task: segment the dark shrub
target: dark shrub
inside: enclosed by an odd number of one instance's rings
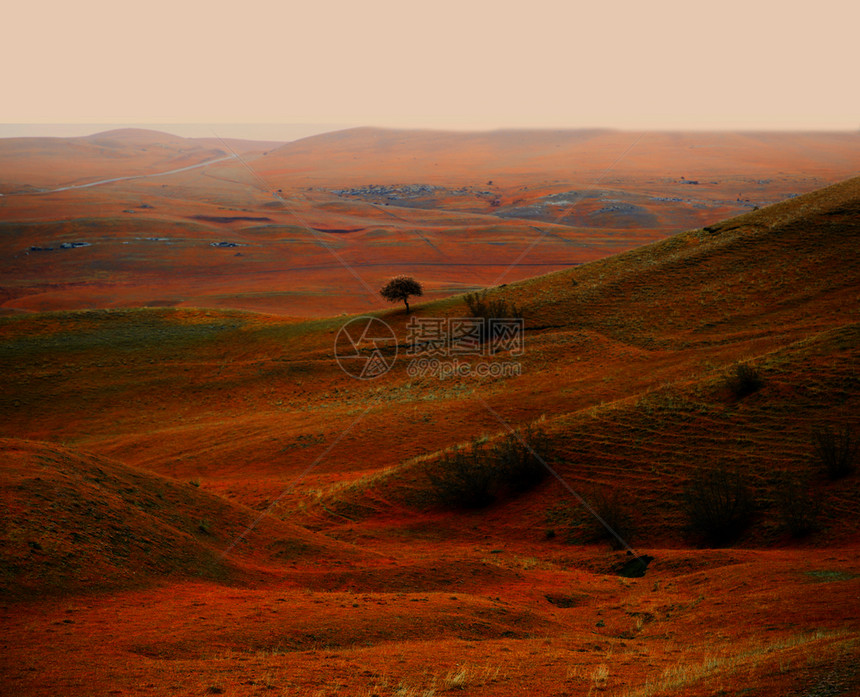
[[[718,545],[733,541],[746,529],[751,521],[753,510],[752,496],[739,470],[720,466],[713,469],[700,469],[692,478],[684,494],[684,506],[691,532],[700,537],[704,543]]]
[[[795,475],[786,474],[778,481],[775,496],[775,501],[780,520],[784,528],[794,537],[801,537],[817,530],[820,507],[818,500],[811,492],[810,482],[805,478]]]
[[[491,455],[510,493],[516,495],[533,487],[547,476],[548,471],[544,463],[548,449],[548,442],[545,432],[531,425],[519,430],[518,435],[509,434],[493,443]]]
[[[749,395],[759,390],[763,385],[763,380],[757,369],[749,364],[739,363],[733,369],[725,378],[726,384],[735,398],[740,399]]]
[[[839,429],[835,429],[829,426],[816,429],[813,433],[813,443],[815,455],[820,464],[824,467],[829,477],[834,480],[847,476],[855,471],[860,443],[854,437],[850,427],[846,425]]]
[[[629,504],[618,490],[612,489],[595,489],[584,498],[606,525],[589,515],[594,539],[607,540],[613,549],[621,549],[625,546],[618,538],[628,543],[634,532],[634,526]]]
[[[438,498],[444,504],[458,508],[481,508],[493,502],[497,494],[496,483],[500,474],[494,471],[493,462],[487,455],[486,448],[477,441],[473,441],[469,446],[456,448],[443,454],[436,469],[427,469],[427,474]]]
[[[425,470],[439,501],[445,505],[460,508],[478,508],[488,505],[501,496],[515,496],[536,485],[548,474],[543,462],[548,449],[546,434],[539,428],[528,426],[515,433],[510,433],[492,443],[472,442],[469,446],[454,449],[443,454],[438,463]]]
[[[490,320],[499,320],[522,319],[522,312],[520,308],[503,298],[488,298],[487,289],[479,292],[469,293],[464,297],[469,312],[468,316],[484,320],[480,328],[480,342],[486,342],[491,335]]]
[[[487,319],[496,318],[522,318],[522,312],[519,307],[503,298],[489,298],[487,289],[482,291],[466,294],[464,298],[468,308],[471,317],[475,317]]]
[[[581,504],[563,504],[547,511],[547,523],[566,529],[566,536],[568,542],[576,543],[608,541],[613,549],[621,549],[625,546],[618,538],[629,544],[635,530],[633,518],[630,513],[632,507],[626,497],[615,489],[599,489],[595,488],[584,493],[583,498],[591,509]],[[594,514],[595,512],[606,524],[602,523]]]

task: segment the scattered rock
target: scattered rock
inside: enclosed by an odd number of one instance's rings
[[[630,578],[639,578],[644,576],[648,566],[653,559],[651,555],[643,555],[628,560],[616,566],[616,571],[619,576]]]
[[[546,594],[545,596],[546,600],[557,607],[565,609],[580,606],[584,604],[588,600],[588,596],[584,595],[572,595]]]
[[[373,184],[364,186],[344,189],[334,189],[330,192],[339,196],[366,197],[379,199],[383,198],[396,201],[405,199],[424,198],[442,192],[447,195],[463,196],[480,194],[485,195],[494,195],[487,191],[477,192],[466,186],[452,189],[446,187],[423,184],[395,185],[379,185]]]

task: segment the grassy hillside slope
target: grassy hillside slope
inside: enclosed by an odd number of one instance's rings
[[[860,686],[856,657],[860,629],[853,609],[860,581],[857,473],[831,480],[814,453],[812,434],[821,427],[858,429],[860,178],[614,257],[490,290],[490,295],[523,306],[526,330],[524,355],[495,357],[521,363],[519,376],[441,378],[409,373],[407,326],[411,317],[462,317],[468,313],[463,295],[375,314],[393,327],[401,352],[392,370],[375,380],[357,381],[338,368],[332,346],[347,316],[304,322],[235,311],[152,309],[57,312],[0,318],[0,488],[4,502],[0,675],[13,694],[223,694],[432,695],[460,692],[491,696],[586,694],[639,697],[752,693],[768,697],[855,694]],[[509,486],[480,510],[453,505],[434,480],[445,452],[476,437],[499,443],[509,426],[530,425],[546,433],[546,458],[570,489],[549,476],[530,489]],[[717,547],[687,529],[683,494],[698,474],[722,467],[737,471],[753,502],[749,524]],[[593,502],[617,501],[624,538],[651,561],[643,578],[619,576],[631,555],[611,549],[572,491]],[[817,523],[807,535],[795,537],[784,519],[786,482],[802,485],[794,509],[814,503]],[[734,390],[729,379],[743,363],[759,377],[752,390]]]

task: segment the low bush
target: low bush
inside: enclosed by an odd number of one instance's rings
[[[502,496],[515,496],[531,488],[545,478],[548,472],[543,463],[548,452],[548,441],[545,433],[539,428],[527,426],[492,443],[476,440],[467,446],[456,448],[443,454],[438,462],[427,468],[426,473],[436,497],[440,503],[451,507],[472,509],[487,506]]]
[[[488,290],[466,294],[464,298],[469,312],[469,316],[486,320],[499,319],[522,319],[523,315],[521,308],[501,297],[488,297]],[[487,335],[486,325],[482,339],[486,339]]]
[[[817,529],[820,510],[819,502],[812,492],[810,482],[806,479],[797,475],[785,474],[778,480],[775,495],[776,508],[782,527],[795,537],[801,537],[811,533]]]
[[[625,496],[616,489],[606,489],[594,488],[581,495],[592,511],[582,505],[563,504],[547,511],[547,523],[565,529],[565,538],[570,543],[583,543],[607,541],[613,549],[622,549],[624,545],[619,538],[628,544],[636,531],[631,511],[633,507]],[[591,511],[597,514],[598,519]]]
[[[631,507],[623,495],[617,489],[595,489],[584,498],[604,523],[590,515],[593,540],[607,540],[613,549],[621,549],[625,546],[618,538],[628,543],[635,533],[633,519],[630,513]]]
[[[860,444],[854,436],[850,427],[846,425],[838,429],[828,426],[816,429],[813,433],[813,445],[815,457],[831,479],[839,479],[853,473],[856,469],[858,454],[860,450]]]
[[[528,425],[519,431],[518,435],[510,434],[496,441],[491,447],[491,456],[502,475],[511,494],[518,494],[531,488],[547,477],[548,471],[543,461],[548,451],[548,441],[545,432],[531,425]]]
[[[764,385],[763,380],[758,370],[754,367],[745,363],[739,363],[726,375],[725,380],[727,386],[736,399],[740,399],[756,392]]]
[[[459,447],[444,453],[435,468],[426,471],[438,499],[444,504],[457,508],[481,508],[493,502],[496,498],[498,473],[494,471],[493,461],[487,457],[486,447],[477,441],[473,441],[469,446]]]
[[[691,532],[708,545],[721,545],[733,541],[750,525],[753,512],[753,502],[751,493],[740,470],[721,466],[711,469],[700,469],[693,476],[684,494],[683,504]]]

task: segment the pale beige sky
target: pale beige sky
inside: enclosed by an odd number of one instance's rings
[[[197,1],[49,0],[11,3],[3,10],[4,37],[0,45],[0,63],[3,67],[1,123],[300,123],[455,128],[537,127],[592,127],[683,129],[860,129],[860,92],[858,88],[860,4],[853,0],[711,2],[663,0],[579,3],[538,0],[441,0],[418,3],[405,0],[238,2]]]

